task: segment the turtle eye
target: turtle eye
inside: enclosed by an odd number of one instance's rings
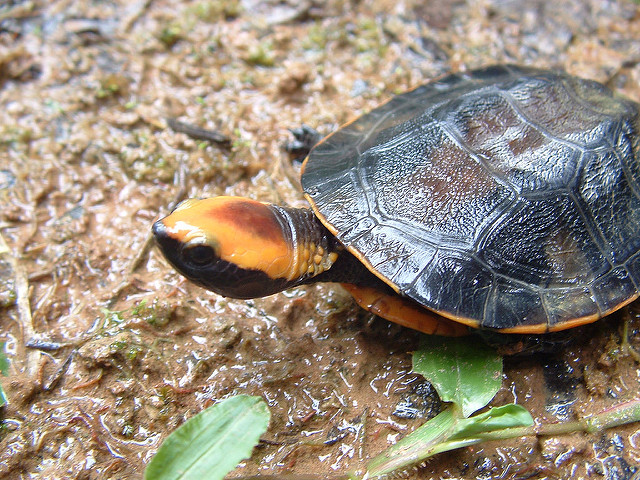
[[[214,259],[216,257],[214,249],[209,246],[205,245],[194,245],[183,250],[183,256],[186,261],[194,265],[199,266],[203,266],[211,263]]]

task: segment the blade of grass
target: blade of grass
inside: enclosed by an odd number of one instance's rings
[[[6,345],[6,342],[0,342],[0,373],[5,376],[8,376],[9,372],[9,361],[6,355],[5,349]]]
[[[492,433],[500,434],[510,430],[514,431],[533,424],[533,420],[528,412],[521,406],[512,404],[494,408],[470,418],[464,418],[454,403],[449,408],[408,435],[373,459],[367,466],[367,473],[371,478],[391,473],[396,470],[407,468],[436,454],[486,441],[485,435]]]
[[[4,376],[8,376],[9,366],[9,362],[5,352],[5,348],[6,342],[0,342],[0,373]],[[0,407],[4,406],[7,402],[6,394],[5,394],[3,389],[0,384]]]
[[[453,406],[445,410],[429,421],[371,460],[367,466],[367,474],[365,478],[378,476],[390,473],[397,469],[404,468],[419,462],[432,455],[433,449],[448,438],[455,427],[456,419]]]

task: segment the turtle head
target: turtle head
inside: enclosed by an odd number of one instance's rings
[[[313,244],[298,233],[297,215],[290,215],[296,209],[285,209],[245,198],[221,196],[202,200],[190,199],[179,204],[170,215],[154,223],[152,230],[157,243],[167,260],[183,275],[195,283],[224,296],[239,298],[253,298],[269,295],[305,282],[315,274],[306,262],[315,257],[303,251]]]

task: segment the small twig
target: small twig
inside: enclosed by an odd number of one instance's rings
[[[144,241],[142,246],[140,250],[134,258],[131,263],[128,269],[129,274],[135,272],[147,255],[153,240],[153,236],[150,228],[147,233]]]
[[[70,365],[76,354],[76,352],[74,349],[67,357],[63,363],[53,375],[47,384],[43,386],[43,391],[49,391],[55,388],[58,384],[64,375],[67,371]]]
[[[127,8],[127,12],[122,20],[119,30],[122,33],[128,32],[131,28],[131,27],[142,15],[146,11],[150,4],[152,0],[139,0],[131,5]]]
[[[27,348],[39,350],[44,351],[56,351],[61,349],[72,345],[72,343],[64,342],[58,342],[54,341],[35,338],[32,338],[27,341],[25,345]]]
[[[44,307],[49,301],[51,297],[57,289],[58,285],[58,280],[56,275],[53,275],[53,282],[47,289],[44,295],[41,299],[36,302],[32,312],[32,321],[35,325],[35,319],[41,318],[41,312]]]
[[[29,299],[29,283],[26,273],[10,250],[0,232],[0,256],[4,256],[10,265],[14,275],[16,298],[16,303],[19,319],[19,323],[23,339],[21,345],[26,363],[26,367],[27,373],[30,378],[36,378],[40,353],[34,350],[28,351],[23,349],[28,340],[35,336],[35,332]]]
[[[75,391],[76,390],[82,389],[95,385],[99,383],[103,375],[103,370],[99,369],[97,377],[79,384],[77,384],[71,387],[71,390]]]
[[[181,202],[185,196],[187,191],[187,167],[185,162],[181,161],[178,167],[174,184],[178,186],[178,190],[175,195],[168,207],[169,210],[173,210],[177,204]]]
[[[32,1],[26,1],[12,7],[9,7],[0,11],[0,21],[8,19],[18,19],[30,17],[35,15],[35,3]]]
[[[219,145],[226,148],[231,147],[231,139],[227,136],[215,131],[206,129],[182,122],[172,118],[167,118],[166,121],[170,128],[177,132],[183,133],[194,139],[208,141]]]
[[[31,273],[28,277],[28,281],[33,283],[44,278],[53,276],[54,274],[54,270],[50,268],[48,269],[39,271]]]
[[[367,421],[369,413],[369,407],[365,407],[364,412],[360,415],[361,419],[360,427],[356,429],[356,438],[359,444],[358,455],[360,459],[365,459],[365,445],[366,431]]]

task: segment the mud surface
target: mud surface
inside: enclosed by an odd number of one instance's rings
[[[231,476],[261,474],[315,474],[319,478],[362,470],[364,462],[437,413],[439,406],[428,386],[409,370],[418,334],[363,313],[339,286],[304,287],[265,299],[238,301],[225,299],[184,282],[148,243],[151,223],[179,198],[232,194],[304,207],[298,181],[299,167],[282,148],[292,138],[288,130],[307,123],[325,134],[397,94],[443,74],[495,63],[511,62],[565,70],[606,84],[640,102],[640,9],[635,1],[394,1],[330,2],[206,1],[11,1],[0,4],[0,232],[8,248],[0,257],[0,332],[12,365],[8,376],[0,379],[8,398],[0,434],[0,477],[10,479],[139,478],[161,441],[182,422],[216,401],[239,392],[264,397],[273,417],[263,442]],[[607,409],[638,396],[639,365],[621,350],[622,322],[618,315],[577,332],[573,340],[544,355],[506,359],[503,387],[493,403],[519,402],[528,408],[538,423],[565,421]],[[601,432],[496,442],[445,454],[405,473],[403,478],[590,478],[631,479],[640,464],[640,426],[633,424]],[[193,138],[170,128],[166,119],[175,119],[228,136],[229,145]],[[629,344],[640,349],[640,321],[632,311]]]

